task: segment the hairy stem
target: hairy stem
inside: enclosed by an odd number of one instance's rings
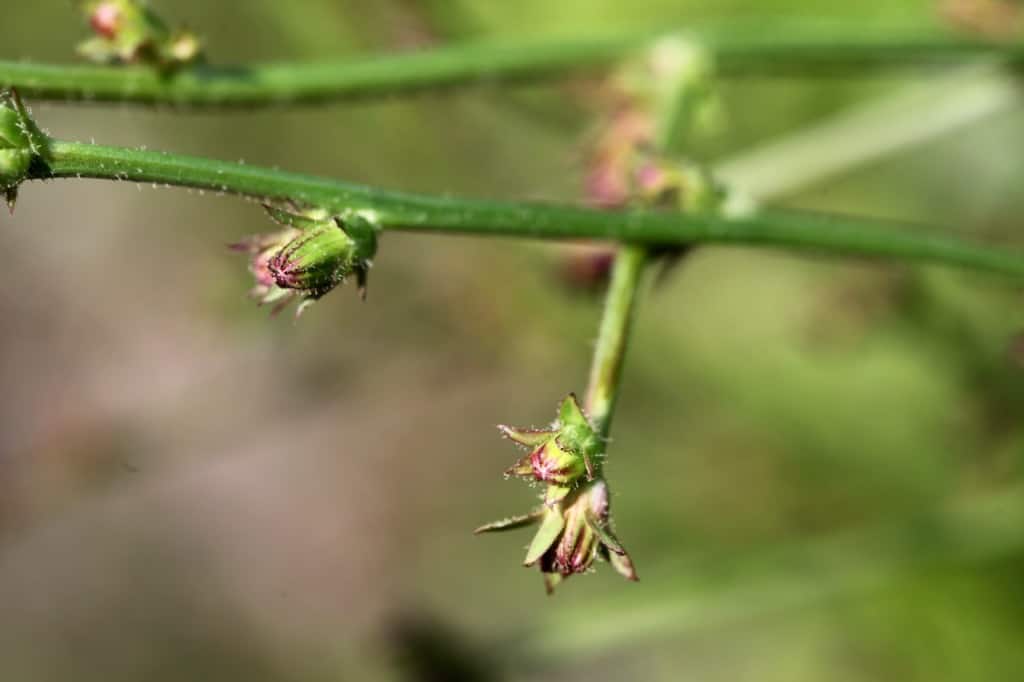
[[[639,246],[623,246],[616,257],[605,305],[591,370],[586,402],[588,415],[601,438],[607,438],[610,431],[611,420],[619,390],[622,368],[626,352],[642,274],[648,259],[647,249]]]
[[[1024,279],[1024,255],[1006,249],[980,245],[902,225],[868,219],[828,216],[814,213],[772,210],[747,217],[733,218],[638,210],[615,212],[552,204],[500,202],[400,193],[310,176],[227,162],[155,152],[59,141],[52,141],[47,161],[33,166],[30,178],[94,178],[191,187],[273,201],[291,200],[337,212],[356,210],[370,211],[385,229],[547,239],[599,239],[644,245],[679,245],[702,243],[770,246],[812,251],[828,255],[882,257],[962,267]]]
[[[605,65],[649,44],[666,31],[646,32],[601,38],[556,40],[508,44],[480,44],[440,48],[403,54],[362,56],[340,61],[228,66],[199,65],[170,76],[146,67],[35,64],[26,62],[0,62],[0,87],[14,87],[34,99],[159,104],[193,107],[228,106],[263,106],[392,95],[471,83],[535,79]],[[714,53],[721,74],[771,73],[820,73],[863,74],[868,67],[926,66],[956,63],[982,54],[1001,55],[1011,62],[1024,62],[1024,45],[967,40],[934,31],[868,32],[827,22],[783,22],[768,30],[763,22],[682,31]]]

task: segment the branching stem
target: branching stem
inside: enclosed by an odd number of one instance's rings
[[[794,211],[765,211],[748,217],[734,218],[640,210],[604,211],[567,205],[503,202],[401,193],[243,164],[155,152],[53,140],[47,163],[34,165],[30,178],[95,178],[196,188],[272,201],[291,200],[337,212],[360,210],[371,212],[385,229],[529,238],[605,240],[646,245],[678,245],[705,243],[782,247],[831,255],[881,257],[961,267],[1024,279],[1024,256],[1008,249],[982,245],[920,228],[862,218],[841,217]]]

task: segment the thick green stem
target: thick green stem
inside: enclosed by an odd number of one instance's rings
[[[619,389],[623,364],[626,352],[641,279],[648,256],[648,249],[638,246],[623,246],[617,254],[605,304],[590,375],[589,386],[585,402],[588,415],[601,438],[607,438]]]
[[[150,68],[79,65],[48,65],[23,62],[0,62],[0,87],[16,87],[25,96],[36,99],[159,104],[193,107],[228,106],[263,106],[393,95],[472,83],[534,79],[610,64],[668,32],[646,32],[602,38],[558,40],[509,44],[482,44],[440,48],[404,54],[362,56],[342,61],[228,66],[199,66],[168,76]],[[957,63],[981,55],[999,55],[1013,62],[1024,61],[1024,45],[972,41],[933,31],[868,32],[828,22],[778,22],[770,29],[762,22],[679,31],[709,48],[723,74],[828,72],[855,75],[865,73],[870,67],[923,66]]]
[[[486,201],[393,192],[316,177],[227,162],[155,152],[58,141],[52,141],[47,162],[34,165],[30,177],[37,179],[60,178],[95,178],[183,186],[251,197],[260,200],[291,200],[339,212],[352,209],[372,212],[384,228],[412,231],[550,239],[598,239],[648,245],[677,245],[709,243],[782,247],[829,255],[883,257],[955,266],[1001,274],[1024,279],[1024,255],[1007,249],[978,245],[955,237],[942,236],[898,224],[793,211],[768,211],[736,219],[653,211],[604,211],[564,205]]]

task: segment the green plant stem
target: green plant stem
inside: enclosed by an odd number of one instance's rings
[[[617,60],[668,32],[646,32],[601,38],[463,45],[406,53],[355,57],[341,61],[228,66],[201,65],[170,76],[146,67],[35,64],[28,62],[0,62],[0,87],[16,87],[24,96],[39,100],[123,102],[194,107],[263,106],[394,95],[473,83],[535,79],[602,66]],[[999,55],[1012,62],[1024,61],[1024,45],[967,40],[944,33],[917,30],[881,33],[854,29],[828,22],[778,23],[771,29],[762,22],[680,31],[682,35],[691,36],[713,52],[721,74],[774,73],[825,73],[862,74],[870,67],[925,66],[956,63],[981,55]]]
[[[605,439],[609,436],[611,420],[619,390],[623,363],[626,353],[642,275],[648,260],[647,248],[627,245],[620,248],[616,256],[596,346],[585,403],[588,415],[600,437]]]
[[[586,409],[600,438],[606,441],[610,437],[611,421],[620,389],[622,372],[633,322],[641,279],[651,256],[649,246],[623,244],[616,254],[592,364],[586,399]],[[661,113],[654,142],[655,151],[663,155],[670,153],[693,128],[695,108],[706,99],[710,78],[703,83],[696,83],[677,74],[671,105]]]
[[[52,140],[47,161],[34,165],[30,178],[94,178],[187,187],[245,196],[264,201],[297,201],[340,213],[349,209],[370,211],[384,228],[411,231],[547,239],[599,239],[645,245],[678,245],[706,243],[783,247],[833,255],[879,257],[957,266],[1024,279],[1024,255],[1005,249],[980,245],[888,222],[791,211],[769,211],[738,219],[638,210],[615,212],[552,204],[497,202],[394,192],[326,179],[234,163],[155,152]]]

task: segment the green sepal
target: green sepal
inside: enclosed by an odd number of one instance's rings
[[[504,437],[528,448],[534,448],[543,444],[555,436],[558,432],[549,430],[521,429],[505,425],[498,425],[498,429]]]
[[[22,148],[28,146],[28,139],[23,129],[20,116],[13,106],[4,106],[0,101],[0,149],[5,149]]]
[[[263,206],[268,215],[272,220],[280,225],[290,227],[304,231],[317,227],[322,224],[324,220],[290,211],[268,204],[264,204]]]
[[[37,125],[15,89],[11,89],[0,91],[0,110],[14,111],[15,119],[10,119],[8,114],[8,121],[12,121],[16,127],[17,132],[13,136],[17,139],[12,147],[25,148],[26,144],[29,151],[36,156],[47,158],[49,154],[49,139]]]
[[[606,557],[608,561],[618,573],[628,580],[636,582],[638,578],[634,565],[628,553],[619,554],[605,549]]]
[[[0,149],[0,188],[5,190],[17,186],[26,177],[31,166],[33,156],[28,149]]]
[[[588,524],[595,533],[602,544],[614,553],[621,555],[625,555],[626,551],[610,529],[607,523],[603,524],[591,510],[587,510],[585,517]]]
[[[544,513],[542,509],[527,514],[514,516],[486,524],[475,529],[473,533],[478,534],[507,531],[529,526],[539,522]]]
[[[528,549],[524,562],[524,566],[531,566],[537,563],[544,554],[558,539],[565,525],[565,520],[559,510],[547,510],[541,524]]]
[[[303,232],[288,244],[270,260],[270,268],[279,287],[303,291],[308,298],[319,299],[350,275],[355,265],[353,254],[355,247],[350,237],[332,222],[323,222]]]
[[[607,546],[601,545],[598,551],[601,558],[608,563],[621,575],[628,580],[635,582],[639,580],[635,568],[631,559],[627,553],[620,554],[610,551]]]
[[[124,57],[124,48],[119,47],[107,39],[99,37],[92,37],[80,42],[76,47],[76,51],[79,56],[89,61],[104,64],[131,60],[131,55]]]
[[[582,409],[575,394],[571,393],[561,404],[559,412],[559,421],[563,429],[567,427],[582,427],[591,428],[589,422],[584,414]]]
[[[14,90],[0,91],[0,189],[10,212],[13,214],[17,196],[18,187],[28,176],[34,161],[37,157],[41,158],[48,146],[45,137],[32,120],[27,110]]]
[[[544,572],[543,576],[546,592],[549,596],[554,594],[555,588],[565,579],[560,573]]]
[[[334,218],[337,224],[352,240],[355,245],[354,257],[360,262],[366,264],[376,255],[378,243],[377,235],[378,229],[374,224],[359,214],[351,214]]]
[[[544,504],[550,507],[563,500],[568,494],[574,490],[574,486],[561,486],[552,484],[547,487],[544,496]]]
[[[559,412],[559,423],[558,440],[560,447],[564,450],[575,453],[583,459],[588,480],[593,480],[597,475],[595,459],[602,451],[601,441],[583,411],[575,394],[571,394],[562,402]]]
[[[508,476],[534,477],[534,473],[530,453],[518,460],[504,472]]]

